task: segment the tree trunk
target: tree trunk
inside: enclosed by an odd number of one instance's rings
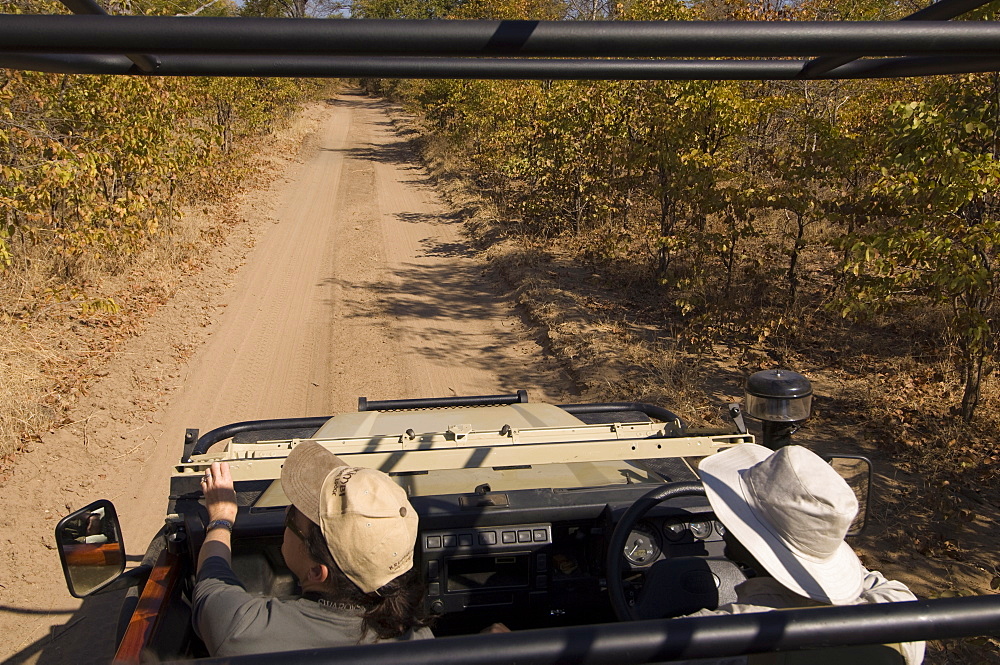
[[[660,186],[660,234],[662,239],[672,235],[674,222],[674,203],[668,192],[667,183],[668,179],[668,175],[665,168],[661,165],[659,168]],[[658,254],[658,262],[657,271],[660,276],[665,274],[669,266],[669,249],[665,246],[660,246]]]
[[[962,420],[968,424],[973,418],[979,399],[985,356],[985,352],[979,352],[975,357],[967,359],[963,369],[964,379],[964,388],[961,410]]]
[[[797,232],[791,253],[787,279],[789,287],[789,302],[794,304],[797,293],[798,278],[796,272],[797,265],[800,252],[804,245],[803,241],[805,226],[805,216],[796,212]]]

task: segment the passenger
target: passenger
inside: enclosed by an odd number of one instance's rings
[[[107,543],[109,539],[103,531],[104,527],[104,519],[103,508],[99,511],[95,511],[89,514],[86,525],[85,534],[78,542],[93,544],[102,544]]]
[[[231,569],[231,529],[237,514],[236,497],[228,463],[212,463],[202,481],[210,521],[198,561],[198,577],[193,596],[193,623],[212,656],[228,656],[433,637],[422,609],[425,590],[412,558],[419,520],[403,489],[379,470],[351,467],[315,442],[302,442],[289,453],[281,474],[282,487],[291,504],[287,510],[281,551],[287,566],[299,581],[303,597],[286,601],[249,594]]]
[[[691,616],[726,613],[734,614],[829,605],[847,605],[917,600],[902,582],[888,580],[879,572],[866,570],[844,538],[859,509],[854,492],[827,462],[801,446],[787,446],[774,451],[756,444],[743,444],[701,460],[699,470],[711,507],[726,529],[727,557],[752,568],[758,575],[736,586],[737,602],[712,610],[703,610]],[[924,641],[889,645],[881,651],[897,650],[908,665],[920,665],[924,656]],[[815,659],[825,651],[762,654],[768,663],[829,662]],[[867,647],[842,647],[840,662],[873,662]],[[890,660],[900,661],[899,656],[889,652]]]

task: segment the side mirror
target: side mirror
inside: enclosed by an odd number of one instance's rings
[[[65,578],[71,595],[80,598],[90,595],[110,584],[125,570],[125,552],[120,525],[114,506],[109,500],[102,499],[76,511],[60,520],[55,529],[55,537]]]
[[[846,535],[850,537],[860,535],[866,526],[867,520],[867,513],[870,500],[872,463],[868,458],[861,456],[843,455],[845,456],[828,456],[824,457],[853,490],[858,501],[859,510]]]

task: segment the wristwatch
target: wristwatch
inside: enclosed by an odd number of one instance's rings
[[[234,525],[232,521],[224,519],[216,519],[208,523],[205,529],[206,533],[210,532],[214,529],[219,528],[223,528],[232,533]]]

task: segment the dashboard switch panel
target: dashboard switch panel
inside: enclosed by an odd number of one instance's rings
[[[507,527],[469,528],[424,532],[421,539],[421,555],[429,583],[427,602],[441,613],[459,612],[469,607],[509,606],[524,595],[546,590],[549,584],[548,553],[553,543],[552,524],[519,524]]]

